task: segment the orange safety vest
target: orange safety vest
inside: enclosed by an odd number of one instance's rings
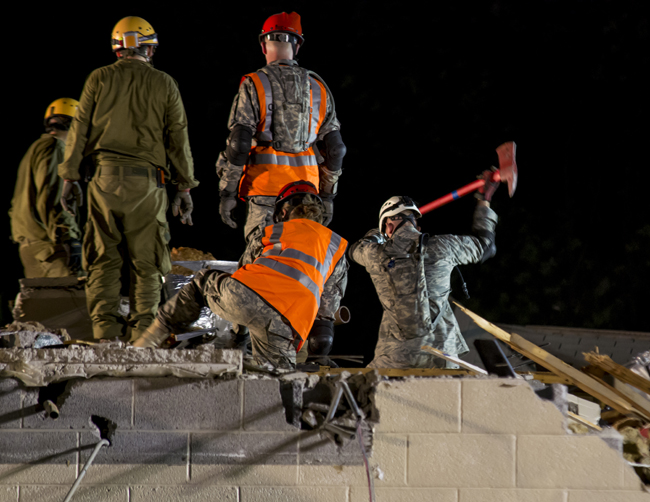
[[[310,76],[310,91],[309,136],[305,151],[297,153],[290,153],[279,151],[270,146],[256,146],[251,149],[248,163],[244,168],[244,173],[240,182],[239,191],[239,197],[260,195],[267,196],[277,196],[282,187],[294,181],[305,180],[319,187],[319,171],[316,157],[312,145],[316,141],[319,130],[326,116],[327,102],[327,93],[325,87],[319,80]],[[266,74],[262,70],[243,76],[242,82],[248,77],[253,81],[257,94],[260,106],[260,120],[255,137],[259,142],[273,142],[272,125],[273,114],[271,110],[273,103],[271,84]]]
[[[339,261],[344,255],[347,245],[347,241],[321,224],[307,219],[296,219],[266,227],[262,241],[265,247],[262,255],[251,264],[246,265],[235,272],[232,277],[253,290],[289,321],[292,327],[301,337],[296,350],[300,350],[310,331],[317,314],[324,286]]]

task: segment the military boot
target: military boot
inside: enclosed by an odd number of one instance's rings
[[[160,347],[165,340],[170,336],[170,331],[160,323],[160,322],[157,318],[147,329],[132,345],[135,347],[151,347],[155,348]]]

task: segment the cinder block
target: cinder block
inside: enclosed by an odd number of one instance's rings
[[[424,501],[447,502],[458,502],[457,489],[431,488],[396,488],[378,487],[375,490],[377,500],[384,502],[420,502]],[[368,487],[355,486],[351,488],[350,498],[350,502],[366,502],[369,498],[369,492]]]
[[[535,436],[523,435],[518,437],[517,448],[517,486],[523,488],[609,489],[610,490],[623,489],[623,473],[624,461],[622,457],[598,437],[574,435],[566,436]]]
[[[624,488],[630,490],[642,490],[644,486],[643,483],[632,467],[628,465],[623,465],[624,475]]]
[[[407,478],[409,486],[415,486],[471,488],[475,487],[494,488],[509,488],[515,486],[515,435],[470,435],[448,434],[434,434],[430,435],[408,435],[408,467]]]
[[[117,430],[111,439],[111,445],[102,447],[93,461],[93,465],[106,465],[133,464],[181,466],[188,466],[188,434],[177,432],[122,431]],[[88,459],[99,440],[95,435],[85,432],[80,435],[81,452],[80,461],[83,465]]]
[[[347,487],[293,487],[279,486],[251,487],[241,486],[241,502],[266,502],[271,501],[294,502],[312,502],[317,501],[340,502],[347,502]]]
[[[18,381],[10,378],[0,378],[0,428],[21,428],[22,391]]]
[[[568,502],[650,502],[650,493],[623,491],[597,491],[593,490],[577,491],[570,490],[568,494]]]
[[[129,502],[176,502],[180,501],[195,502],[212,502],[216,501],[225,502],[238,502],[238,489],[233,487],[210,486],[158,486],[154,487],[140,486],[130,488],[130,497]]]
[[[357,439],[348,440],[343,446],[339,447],[324,435],[321,434],[317,431],[310,431],[300,434],[300,464],[307,465],[361,465],[363,462],[363,456]]]
[[[96,464],[93,462],[82,481],[82,485],[114,485],[118,483],[122,485],[181,485],[187,483],[188,479],[188,466],[153,464],[133,464],[129,463],[119,464]]]
[[[39,429],[88,429],[95,430],[96,426],[91,421],[91,415],[97,415],[109,420],[117,425],[119,429],[131,428],[132,406],[132,380],[128,379],[97,378],[97,379],[70,381],[61,397],[56,404],[59,408],[60,415],[58,419],[54,420],[46,416],[44,411],[24,418],[24,427]],[[33,391],[26,394],[24,408],[37,405],[38,399],[38,391]]]
[[[551,402],[542,400],[537,397],[527,382],[518,379],[466,379],[462,381],[462,417],[461,432],[472,434],[553,434],[566,435],[565,418]]]
[[[566,502],[566,491],[557,489],[482,489],[461,489],[459,492],[459,501],[462,502]]]
[[[160,430],[231,430],[240,428],[241,414],[241,398],[237,380],[209,379],[185,379],[168,377],[168,378],[137,379],[135,385],[135,412],[134,425],[135,429]]]
[[[18,502],[18,486],[0,486],[0,502]]]
[[[295,486],[297,482],[298,465],[261,465],[250,463],[251,464],[231,465],[218,464],[208,465],[199,465],[191,464],[190,469],[191,484],[207,485],[244,486],[270,486],[274,485]],[[283,501],[288,499],[278,499]]]
[[[248,433],[225,432],[221,433],[191,433],[191,462],[192,466],[201,465],[248,465],[252,464],[297,465],[298,445],[298,433]]]
[[[374,434],[372,457],[368,459],[375,486],[406,486],[406,463],[407,439],[405,435],[383,434]],[[320,485],[355,485],[362,486],[367,484],[365,465],[351,465],[316,463],[314,462],[310,465],[303,463],[303,449],[301,440],[300,452],[299,479],[299,485],[315,486]],[[360,448],[355,440],[356,448]]]
[[[246,380],[242,382],[244,387],[244,406],[243,429],[250,431],[264,430],[269,431],[294,431],[297,429],[288,423],[287,423],[285,411],[280,392],[280,383],[278,379],[269,380]]]
[[[425,433],[460,432],[460,382],[456,380],[430,379],[410,379],[398,382],[383,382],[378,385],[375,402],[380,414],[380,422],[376,428],[377,432],[390,433]]]
[[[124,486],[82,486],[78,487],[73,496],[74,502],[128,502],[128,488]],[[20,495],[19,502],[62,502],[71,488],[73,483],[68,486],[55,486],[57,485],[34,486],[24,485],[20,486]]]
[[[77,433],[53,431],[46,432],[21,430],[17,431],[0,431],[0,484],[32,483],[45,484],[65,484],[73,481],[76,475],[77,453]]]

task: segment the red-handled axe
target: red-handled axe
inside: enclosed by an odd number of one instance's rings
[[[516,144],[513,142],[506,142],[498,147],[496,150],[499,160],[499,169],[492,172],[492,181],[496,182],[501,181],[506,182],[508,186],[509,196],[512,197],[516,190],[518,174],[516,162],[515,158],[516,154]],[[423,215],[437,208],[461,197],[467,194],[475,191],[485,185],[485,179],[479,179],[419,208],[421,214]]]

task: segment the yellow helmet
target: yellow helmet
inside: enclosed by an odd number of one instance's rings
[[[122,18],[115,26],[112,33],[112,49],[114,52],[123,49],[132,49],[140,47],[144,45],[157,46],[158,42],[157,35],[151,25],[141,17],[133,16]]]
[[[77,108],[79,104],[77,100],[70,98],[60,98],[52,102],[47,108],[44,119],[45,121],[54,115],[66,115],[72,117],[74,117]]]

